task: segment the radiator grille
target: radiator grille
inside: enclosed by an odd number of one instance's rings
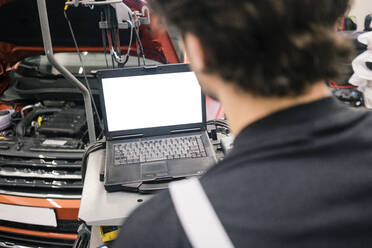
[[[81,159],[58,159],[50,160],[30,158],[24,158],[8,156],[0,156],[0,189],[21,192],[37,192],[41,194],[51,194],[56,193],[61,194],[65,193],[72,194],[81,194],[82,187],[81,172]]]

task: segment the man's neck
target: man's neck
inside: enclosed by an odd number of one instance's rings
[[[238,92],[234,88],[230,87],[221,92],[219,98],[224,107],[225,112],[230,124],[232,133],[237,135],[247,126],[258,120],[284,109],[294,106],[312,102],[330,96],[331,94],[325,84],[320,82],[309,88],[306,93],[298,97],[276,98],[272,98],[254,97],[246,93]]]

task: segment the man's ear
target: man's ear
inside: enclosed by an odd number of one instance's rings
[[[200,41],[195,35],[188,33],[184,35],[183,44],[184,42],[183,46],[190,61],[191,68],[195,71],[198,72],[202,72],[205,68],[205,53],[203,49],[202,45]]]

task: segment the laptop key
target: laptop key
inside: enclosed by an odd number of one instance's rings
[[[140,141],[123,143],[114,146],[114,158],[115,164],[121,163],[126,164],[140,163],[156,161],[167,160],[191,158],[201,157],[205,157],[207,156],[200,136],[188,136],[186,137],[170,138],[160,139],[156,139],[152,140],[148,139]]]
[[[205,150],[204,145],[200,137],[199,139],[198,137],[197,142],[198,140],[198,145],[200,150],[203,151]]]
[[[191,146],[190,148],[190,152],[199,152],[199,147],[197,146]]]

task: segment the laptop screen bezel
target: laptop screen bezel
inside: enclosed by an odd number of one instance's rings
[[[106,111],[105,100],[104,98],[102,80],[105,78],[128,77],[132,76],[151,75],[171,73],[191,72],[190,68],[188,64],[170,64],[168,65],[161,65],[149,67],[144,66],[140,67],[129,68],[119,69],[113,69],[103,70],[97,71],[97,76],[99,84],[99,91],[102,114],[102,118],[104,122],[104,132],[107,139],[110,140],[117,138],[115,137],[136,136],[140,136],[145,137],[150,136],[165,135],[170,134],[177,130],[188,130],[197,129],[204,130],[206,123],[206,100],[205,96],[201,91],[202,118],[202,122],[198,123],[192,123],[180,125],[175,125],[159,127],[155,127],[138,129],[129,130],[113,131],[110,132],[108,129],[108,125]]]

